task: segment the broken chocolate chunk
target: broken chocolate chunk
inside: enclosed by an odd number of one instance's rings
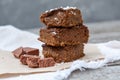
[[[28,57],[32,57],[34,55],[30,55],[24,54],[25,55],[21,55],[20,60],[21,63],[25,65],[27,65],[27,62],[26,61]]]
[[[35,48],[27,47],[20,47],[16,49],[17,50],[12,51],[13,55],[17,58],[18,58],[22,57],[20,56],[25,54],[30,55],[34,55],[39,56],[39,49]]]
[[[27,47],[24,47],[23,50],[24,50],[26,54],[30,55],[34,55],[39,56],[39,49]]]
[[[39,66],[40,68],[45,67],[50,67],[55,65],[55,62],[53,58],[51,57],[47,58],[41,59],[38,60]]]
[[[38,56],[30,56],[32,57],[28,57],[26,61],[26,62],[28,66],[28,67],[33,68],[38,68],[39,67],[38,60],[41,58]]]
[[[25,54],[24,50],[23,52],[23,47],[20,47],[16,49],[17,50],[12,51],[13,55],[17,58],[20,58],[20,56]]]

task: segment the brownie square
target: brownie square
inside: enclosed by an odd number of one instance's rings
[[[41,22],[42,22],[46,25],[47,25],[48,28],[55,27],[76,27],[78,25],[82,25],[83,22],[81,12],[79,9],[70,7],[70,8],[67,9],[63,8],[54,9],[50,11],[48,11],[42,14],[40,17]]]
[[[71,28],[48,28],[50,29],[45,28],[40,30],[40,38],[37,39],[47,44],[48,45],[54,46],[58,46],[73,45],[77,45],[83,43],[87,43],[88,41],[89,33],[88,28],[83,25],[84,26],[79,26]]]
[[[80,58],[84,56],[83,49],[84,49],[84,45],[82,44],[78,45],[74,45],[64,46],[63,47],[61,46],[55,47],[44,44],[43,46],[42,44],[43,50],[43,54],[45,58],[52,57],[55,61],[56,62],[58,63],[63,62],[69,62]]]

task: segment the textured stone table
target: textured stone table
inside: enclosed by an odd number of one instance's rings
[[[120,40],[120,21],[114,21],[112,22],[103,22],[99,23],[87,24],[88,28],[89,26],[90,34],[90,38],[89,42],[92,43],[107,42],[107,41],[116,40]],[[72,73],[69,78],[68,80],[120,80],[120,61],[118,61],[118,62],[110,64],[110,66],[104,67],[99,69],[93,70],[89,70],[81,72],[78,70]],[[29,29],[28,31],[35,33],[39,34],[37,33],[39,33],[39,29]]]
[[[111,66],[98,69],[94,70],[89,70],[81,72],[77,71],[74,72],[69,78],[69,80],[120,80],[120,65],[116,66]]]

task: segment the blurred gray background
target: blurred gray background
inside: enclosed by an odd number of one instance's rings
[[[39,28],[40,27],[44,26],[39,20],[39,15],[43,12],[52,8],[61,7],[61,6],[65,7],[67,6],[71,6],[79,8],[82,12],[83,18],[85,23],[101,22],[105,21],[109,21],[120,20],[120,0],[0,0],[0,25],[6,25],[10,24],[21,29]]]

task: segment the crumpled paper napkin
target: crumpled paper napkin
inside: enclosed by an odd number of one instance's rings
[[[30,46],[28,47],[40,48],[38,49],[42,50],[41,44],[43,43],[37,40],[37,39],[39,36],[35,34],[25,31],[23,31],[14,27],[11,25],[8,25],[4,26],[0,26],[0,49],[4,50],[11,51],[21,46],[26,47]]]
[[[1,80],[63,80],[68,78],[68,77],[73,71],[78,70],[83,71],[87,69],[95,69],[100,68],[107,65],[109,62],[113,62],[119,60],[120,60],[120,41],[119,41],[113,40],[115,41],[111,41],[106,43],[102,43],[96,44],[99,49],[101,52],[105,57],[105,59],[103,60],[93,61],[87,62],[78,60],[73,62],[70,68],[69,69],[61,70],[61,71],[45,73],[41,74],[35,74],[24,76],[20,75],[22,76],[17,77],[4,79],[0,79]],[[40,47],[42,43],[43,42],[37,41],[38,35],[28,32],[20,30],[10,25],[6,25],[8,26],[1,26],[0,29],[0,40],[1,44],[0,45],[0,49],[4,50],[11,51],[15,49],[20,46],[28,46],[38,48],[41,50],[43,49]]]

